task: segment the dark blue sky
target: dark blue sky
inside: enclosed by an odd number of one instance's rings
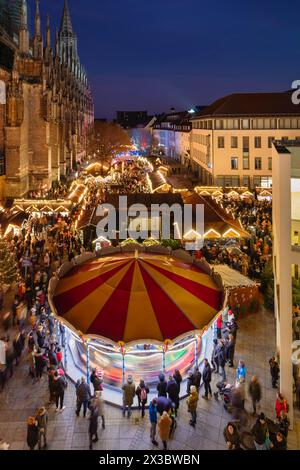
[[[74,29],[78,36],[79,52],[91,83],[95,104],[96,117],[114,117],[116,109],[146,109],[151,113],[166,111],[173,106],[177,109],[186,109],[196,104],[207,104],[226,94],[238,91],[272,91],[289,89],[292,81],[300,78],[300,48],[299,3],[293,0],[284,3],[278,0],[216,0],[211,2],[199,0],[69,0]],[[59,23],[63,6],[63,0],[41,0],[42,13],[50,12],[52,24]],[[30,0],[32,13],[34,0]]]

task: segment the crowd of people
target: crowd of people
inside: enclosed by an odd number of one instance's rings
[[[202,253],[209,263],[216,264],[227,264],[232,268],[253,279],[260,279],[262,272],[272,253],[272,204],[268,201],[259,201],[253,198],[242,199],[230,197],[223,195],[217,201],[236,218],[239,218],[244,228],[251,236],[247,239],[241,239],[241,241],[234,244],[228,244],[224,241],[215,241],[207,242],[202,249]]]

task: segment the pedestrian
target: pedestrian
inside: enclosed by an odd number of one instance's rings
[[[277,398],[275,404],[275,410],[277,419],[280,419],[281,415],[281,411],[283,411],[285,413],[289,412],[288,411],[288,405],[286,400],[282,394],[278,392],[277,394]]]
[[[33,451],[38,443],[39,439],[38,423],[37,422],[35,418],[36,417],[29,417],[27,421],[27,443],[30,450]]]
[[[208,395],[210,395],[211,398],[212,396],[212,392],[210,382],[211,384],[211,376],[212,372],[211,367],[209,363],[207,358],[205,358],[204,361],[204,367],[202,373],[202,377],[204,385],[205,393],[202,397],[205,399],[208,399]]]
[[[141,415],[143,419],[145,415],[145,407],[147,403],[147,399],[149,391],[149,389],[145,384],[144,380],[142,378],[137,388],[136,389],[136,394],[138,398],[138,402],[139,410],[141,410]]]
[[[98,391],[102,391],[103,389],[102,382],[103,382],[101,378],[99,376],[96,368],[92,368],[92,373],[90,377],[90,381],[92,384],[94,388],[94,394]]]
[[[161,396],[156,398],[157,407],[157,411],[161,416],[165,410],[166,411],[169,412],[171,408],[172,410],[173,405],[172,401],[168,398],[164,396]]]
[[[257,406],[259,403],[261,399],[261,387],[259,382],[256,376],[252,376],[248,389],[248,392],[252,402],[253,412],[253,416],[255,416],[257,411]]]
[[[156,440],[157,417],[157,401],[154,397],[150,403],[149,408],[150,429],[150,439],[153,445],[158,446],[158,442]]]
[[[175,414],[177,417],[177,411],[179,407],[179,391],[177,383],[175,379],[174,379],[172,375],[170,375],[169,378],[169,380],[167,384],[167,393],[169,398],[174,405],[175,409]]]
[[[243,378],[245,382],[246,378],[246,369],[244,361],[240,360],[239,361],[238,366],[236,374],[236,378],[238,382],[241,378]]]
[[[219,316],[216,321],[217,333],[217,338],[220,339],[222,338],[222,315],[219,315]]]
[[[216,350],[216,357],[215,361],[217,366],[217,371],[219,374],[219,367],[221,368],[221,372],[222,378],[225,383],[226,379],[226,374],[225,370],[226,358],[224,342],[224,340],[220,340],[218,343],[218,346]]]
[[[91,451],[93,447],[93,443],[95,443],[99,440],[98,437],[98,408],[93,406],[90,407],[89,427],[89,448]]]
[[[25,340],[24,333],[22,332],[18,332],[20,333],[17,333],[13,341],[14,354],[15,356],[16,366],[18,366],[20,361],[20,358],[22,354],[23,348],[24,350]]]
[[[229,422],[224,429],[223,433],[226,444],[229,450],[240,450],[241,446],[241,440],[239,432],[235,424],[231,422]]]
[[[287,440],[285,436],[280,432],[277,432],[275,436],[275,438],[270,444],[271,451],[272,450],[281,450],[279,451],[287,450]]]
[[[212,352],[211,359],[212,370],[216,372],[214,373],[218,373],[218,369],[216,361],[215,363],[217,356],[216,357],[216,352],[218,345],[218,341],[215,337],[215,339],[213,339],[213,348]]]
[[[76,389],[77,402],[76,415],[79,416],[81,409],[82,405],[83,407],[83,416],[85,419],[89,402],[91,398],[91,394],[89,385],[86,382],[85,377],[82,377],[80,383]]]
[[[157,388],[158,396],[167,396],[167,383],[165,379],[165,376],[162,372],[159,376],[159,381],[157,385]]]
[[[34,354],[35,367],[36,373],[36,377],[37,381],[41,380],[44,369],[46,365],[46,361],[42,352],[40,348],[38,348],[36,352]]]
[[[279,377],[279,371],[280,373],[279,365],[275,358],[275,356],[273,356],[269,361],[270,370],[272,386],[273,388],[277,388],[277,384]]]
[[[162,441],[164,449],[165,450],[167,450],[167,442],[169,439],[171,426],[172,424],[172,420],[169,415],[166,411],[164,411],[160,419],[158,424],[160,437]]]
[[[38,411],[36,419],[38,428],[39,435],[38,444],[39,450],[41,450],[42,446],[42,440],[43,442],[43,448],[45,449],[47,446],[47,433],[48,415],[45,407],[41,407]]]
[[[135,394],[135,386],[133,382],[133,378],[130,374],[127,379],[127,383],[126,383],[122,386],[123,394],[123,408],[122,413],[124,418],[127,410],[127,416],[129,419],[133,411],[131,411]]]
[[[187,399],[188,412],[191,414],[191,419],[189,423],[191,426],[195,427],[196,422],[197,418],[197,411],[198,397],[198,393],[196,387],[192,385],[190,390],[190,394]]]
[[[177,369],[176,369],[173,375],[174,378],[177,384],[178,388],[178,394],[180,397],[180,391],[181,387],[182,377],[180,371]]]
[[[199,393],[200,386],[202,375],[198,367],[196,367],[193,374],[194,378],[194,384],[196,388],[198,393]]]
[[[269,448],[269,436],[268,427],[264,413],[260,413],[260,414],[251,430],[252,435],[253,433],[255,448],[256,446],[256,450],[268,450]]]
[[[104,431],[105,427],[105,405],[104,401],[102,397],[102,393],[101,391],[97,391],[96,390],[95,395],[91,402],[92,406],[98,409],[98,415],[101,417],[102,421],[102,428]]]
[[[290,422],[287,415],[284,411],[281,411],[279,421],[279,430],[284,437],[287,439],[289,430]]]
[[[226,343],[225,347],[226,357],[227,362],[228,360],[229,366],[230,367],[234,367],[234,363],[233,362],[234,358],[235,346],[235,340],[233,335],[231,334],[229,334],[229,338]]]
[[[191,387],[192,386],[194,385],[194,376],[192,371],[189,371],[188,376],[187,383],[187,387],[186,392],[189,396]]]
[[[66,380],[64,376],[59,375],[58,371],[55,371],[54,374],[53,386],[53,390],[55,395],[56,408],[55,412],[63,412],[65,408],[64,403],[64,396],[66,385]]]

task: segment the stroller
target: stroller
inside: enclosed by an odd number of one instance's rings
[[[232,410],[231,401],[232,389],[233,391],[234,386],[221,381],[216,384],[216,386],[218,390],[217,392],[214,392],[214,397],[217,401],[219,399],[219,395],[223,401],[225,410],[230,412]]]

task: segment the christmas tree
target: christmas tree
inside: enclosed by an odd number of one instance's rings
[[[0,285],[6,284],[10,285],[16,280],[18,272],[16,258],[14,253],[10,252],[9,248],[5,239],[0,235]]]

